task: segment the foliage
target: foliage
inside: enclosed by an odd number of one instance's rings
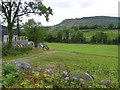
[[[2,56],[16,56],[22,54],[26,54],[33,49],[31,48],[33,47],[13,47],[10,49],[9,50],[5,44],[2,48],[3,48],[2,51]]]
[[[28,15],[32,13],[34,14],[38,14],[39,16],[44,15],[44,16],[46,19],[47,22],[49,19],[49,15],[52,14],[52,9],[49,7],[43,6],[45,5],[41,2],[43,1],[38,1],[30,2],[32,1],[26,2],[27,1],[22,2],[21,0],[17,0],[16,2],[5,2],[2,0],[1,1],[0,5],[2,6],[2,14],[1,14],[3,19],[6,21],[8,26],[7,26],[9,38],[8,48],[11,48],[12,46],[13,31],[13,27],[16,21],[19,21],[16,19],[24,15]]]
[[[120,35],[117,35],[119,36],[112,40],[113,45],[114,44],[120,44]]]
[[[45,41],[50,42],[55,42],[70,43],[87,43],[102,44],[118,44],[119,39],[118,36],[118,31],[116,30],[106,30],[108,29],[102,30],[103,29],[99,30],[101,29],[95,30],[78,30],[75,26],[69,29],[60,30],[52,31],[48,31],[46,37],[45,36]]]
[[[56,37],[55,37],[51,34],[47,34],[45,38],[45,41],[50,42],[56,42]]]
[[[108,25],[108,29],[113,29],[114,27],[114,23],[113,25],[112,23]]]
[[[11,63],[4,62],[2,66],[3,68],[2,67],[3,77],[3,83],[2,83],[4,87],[8,87],[14,85],[16,82],[18,78],[20,73],[18,72],[16,67],[15,64]]]
[[[16,68],[13,63],[12,68],[14,66],[15,68],[14,67],[12,72],[10,69],[11,72],[10,72],[3,76],[3,85],[5,88],[9,88],[13,87],[12,88],[16,87],[19,88],[52,88],[56,89],[69,88],[80,88],[78,89],[87,88],[113,88],[118,87],[111,84],[109,85],[102,84],[97,80],[93,80],[93,81],[86,79],[81,79],[79,78],[84,77],[86,76],[81,76],[80,73],[76,74],[77,73],[72,73],[72,71],[68,71],[70,68],[66,68],[68,69],[66,70],[65,71],[66,66],[63,71],[61,67],[56,67],[55,66],[56,70],[54,68],[49,70],[49,73],[47,68],[47,70],[43,68],[44,69],[36,70],[29,70],[29,69],[25,71],[20,69],[17,70],[17,66]],[[4,67],[3,72],[6,68],[6,70],[9,70],[8,67],[11,65],[5,64],[4,63]],[[21,73],[20,75],[18,74]],[[60,72],[59,70],[60,68]],[[104,81],[103,79],[102,81]],[[66,74],[68,75],[65,75]]]
[[[85,37],[83,36],[83,32],[78,31],[76,34],[71,37],[71,42],[74,43],[85,43]]]
[[[9,78],[4,80],[5,83],[6,81],[11,84],[7,85],[9,84],[4,84],[6,88],[16,88],[14,87],[21,88],[45,88],[43,89],[50,88],[60,89],[65,88],[81,88],[79,89],[86,88],[110,88],[112,89],[117,88],[118,82],[117,80],[118,76],[118,66],[117,68],[118,61],[117,50],[117,45],[98,45],[78,44],[70,44],[52,43],[48,43],[49,47],[55,50],[62,50],[62,52],[59,52],[51,54],[44,55],[41,57],[35,60],[28,62],[31,64],[32,68],[26,70],[17,68],[17,72],[14,68],[14,65],[7,64],[2,67],[4,67],[9,66],[4,70],[9,77],[5,76],[7,77],[2,76],[4,77],[2,78]],[[80,77],[86,72],[87,72],[94,77],[94,80],[90,81],[85,81],[84,83]],[[19,76],[17,78],[13,78],[16,74],[14,75],[11,71],[18,73],[20,72]],[[110,81],[110,83],[108,86],[105,81]],[[12,75],[10,75],[7,74],[12,73]],[[10,80],[15,79],[12,81]],[[103,84],[101,82],[102,80]],[[12,69],[13,67],[13,70],[10,69]]]
[[[30,19],[29,21],[28,19],[28,23],[27,21],[23,26],[24,30],[26,34],[26,36],[27,36],[29,41],[33,41],[35,45],[36,46],[38,46],[36,45],[43,41],[44,36],[45,34],[45,30],[44,32],[43,28],[41,24],[34,21],[34,19]]]
[[[96,33],[93,37],[92,35],[91,42],[94,43],[102,43],[106,44],[108,39],[108,35],[106,33],[100,32],[101,33]]]

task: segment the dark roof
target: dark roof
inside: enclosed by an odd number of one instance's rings
[[[6,26],[0,25],[0,31],[2,31],[2,37],[4,35],[8,35],[7,28]],[[16,29],[13,29],[14,34],[13,32],[14,35],[18,35],[18,33]]]

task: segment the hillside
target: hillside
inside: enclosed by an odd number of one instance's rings
[[[80,18],[70,19],[66,19],[64,20],[60,23],[56,25],[52,26],[52,28],[65,28],[75,26],[81,26],[88,25],[86,26],[97,25],[95,24],[99,25],[103,25],[108,26],[110,24],[114,24],[116,27],[118,23],[118,17],[103,16],[95,16],[93,17],[86,17]]]

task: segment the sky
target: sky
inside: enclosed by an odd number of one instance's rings
[[[50,16],[49,18],[49,22],[47,22],[45,18],[43,16],[39,17],[37,16],[31,15],[31,17],[28,17],[31,18],[32,18],[39,22],[41,22],[43,26],[49,26],[58,24],[64,20],[64,19],[77,18],[87,17],[94,16],[113,16],[117,17],[118,15],[118,4],[119,0],[43,0],[44,5],[48,7],[49,5],[53,10],[53,16]],[[25,18],[25,20],[26,22],[28,18],[27,18]]]

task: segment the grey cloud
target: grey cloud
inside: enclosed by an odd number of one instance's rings
[[[62,9],[71,7],[71,4],[68,2],[62,1],[58,1],[51,4],[57,8],[61,8]]]
[[[94,4],[96,2],[90,1],[81,1],[77,2],[78,6],[82,8],[86,8]]]

